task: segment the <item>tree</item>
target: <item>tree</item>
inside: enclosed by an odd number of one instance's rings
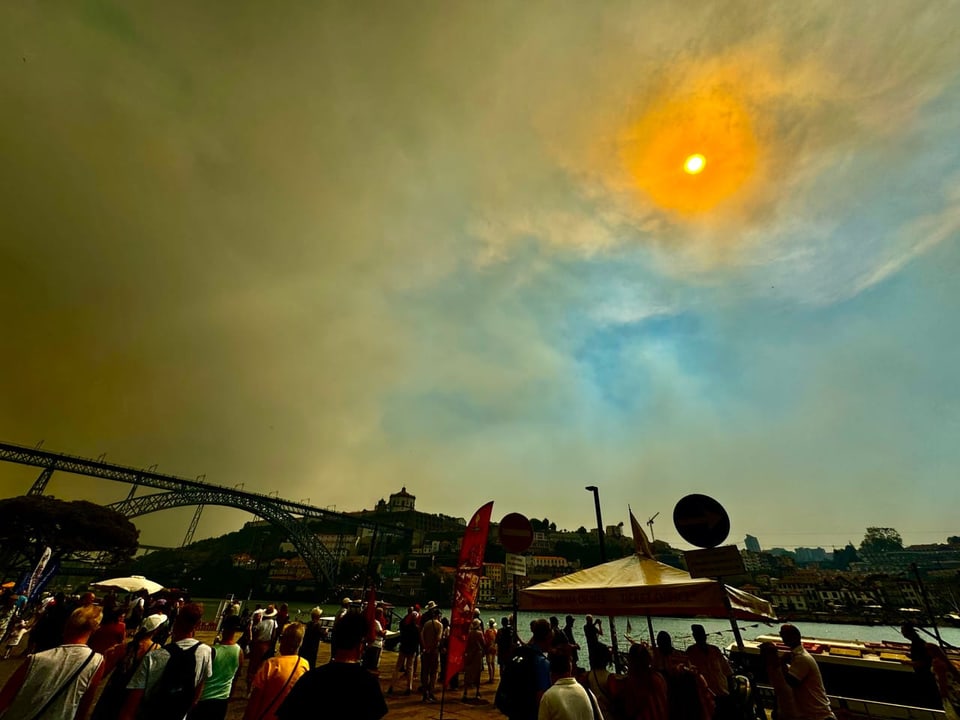
[[[868,527],[865,535],[859,549],[862,554],[875,555],[895,551],[899,551],[903,549],[903,544],[901,536],[894,528],[874,527]]]
[[[52,558],[60,560],[88,553],[107,553],[106,563],[115,566],[130,559],[138,547],[139,530],[124,516],[115,510],[83,500],[63,501],[47,496],[21,496],[0,500],[0,546],[13,551],[9,560],[14,565],[29,565],[37,560],[47,546],[51,548]]]
[[[584,526],[580,526],[575,532],[582,535],[588,533],[588,531]]]
[[[848,543],[843,549],[835,549],[833,555],[833,564],[836,569],[841,570],[848,570],[850,563],[859,561],[857,552],[852,543]]]

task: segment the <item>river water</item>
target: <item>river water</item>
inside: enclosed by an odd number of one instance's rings
[[[849,641],[903,641],[898,627],[883,625],[872,626],[834,623],[796,622],[804,638],[812,638]],[[654,633],[664,630],[671,634],[675,648],[684,649],[692,643],[690,627],[693,622],[703,625],[712,644],[726,646],[735,641],[729,620],[705,618],[652,618]],[[646,617],[620,617],[613,619],[620,649],[629,646],[628,636],[637,641],[650,641]],[[777,635],[780,623],[771,624],[741,621],[739,625],[743,638],[749,640],[759,635]],[[301,601],[288,602],[291,619],[308,620],[312,604]],[[519,612],[518,623],[521,637],[529,637],[529,622],[544,616],[543,613]],[[941,638],[951,645],[960,646],[960,628],[946,627],[940,629]],[[575,615],[574,637],[582,647],[587,647],[583,631],[585,615]],[[485,628],[489,619],[494,619],[499,627],[501,618],[510,614],[509,610],[486,610],[481,608]],[[220,600],[216,599],[203,599],[206,620],[213,620]],[[604,616],[602,640],[610,645],[609,620]],[[252,608],[259,604],[264,607],[270,602],[280,605],[278,600],[253,600],[245,604]],[[335,614],[339,608],[333,605],[321,605],[325,615]],[[562,627],[565,623],[565,616],[558,616]]]

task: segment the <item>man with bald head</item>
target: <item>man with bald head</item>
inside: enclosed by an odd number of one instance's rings
[[[780,637],[790,650],[790,655],[785,657],[781,669],[787,683],[792,688],[798,715],[801,720],[836,720],[824,687],[819,667],[811,655],[803,648],[799,629],[789,623],[780,628]]]

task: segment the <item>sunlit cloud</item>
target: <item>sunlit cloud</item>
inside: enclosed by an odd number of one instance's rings
[[[724,493],[740,518],[771,516],[760,488],[823,484],[853,507],[873,482],[892,485],[909,472],[916,486],[952,499],[947,470],[959,461],[945,440],[955,428],[956,295],[960,90],[957,6],[943,2],[878,3],[813,1],[800,4],[737,2],[367,4],[286,5],[282,10],[176,2],[160,6],[8,4],[0,10],[0,45],[16,49],[0,67],[0,183],[0,297],[8,311],[1,355],[0,437],[146,465],[346,507],[368,506],[406,483],[424,509],[467,516],[486,499],[574,527],[591,521],[575,501],[585,478],[604,484],[605,503],[664,511],[682,490]],[[865,506],[856,523],[895,524],[898,508]],[[797,517],[813,520],[823,503],[796,500]],[[689,157],[705,161],[699,173],[683,172]]]

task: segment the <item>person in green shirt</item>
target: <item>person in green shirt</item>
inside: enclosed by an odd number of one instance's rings
[[[214,648],[212,675],[205,684],[199,701],[188,716],[190,720],[221,720],[225,719],[234,679],[238,676],[243,659],[243,652],[237,642],[240,631],[240,619],[231,615],[223,619],[221,630],[221,643]]]

